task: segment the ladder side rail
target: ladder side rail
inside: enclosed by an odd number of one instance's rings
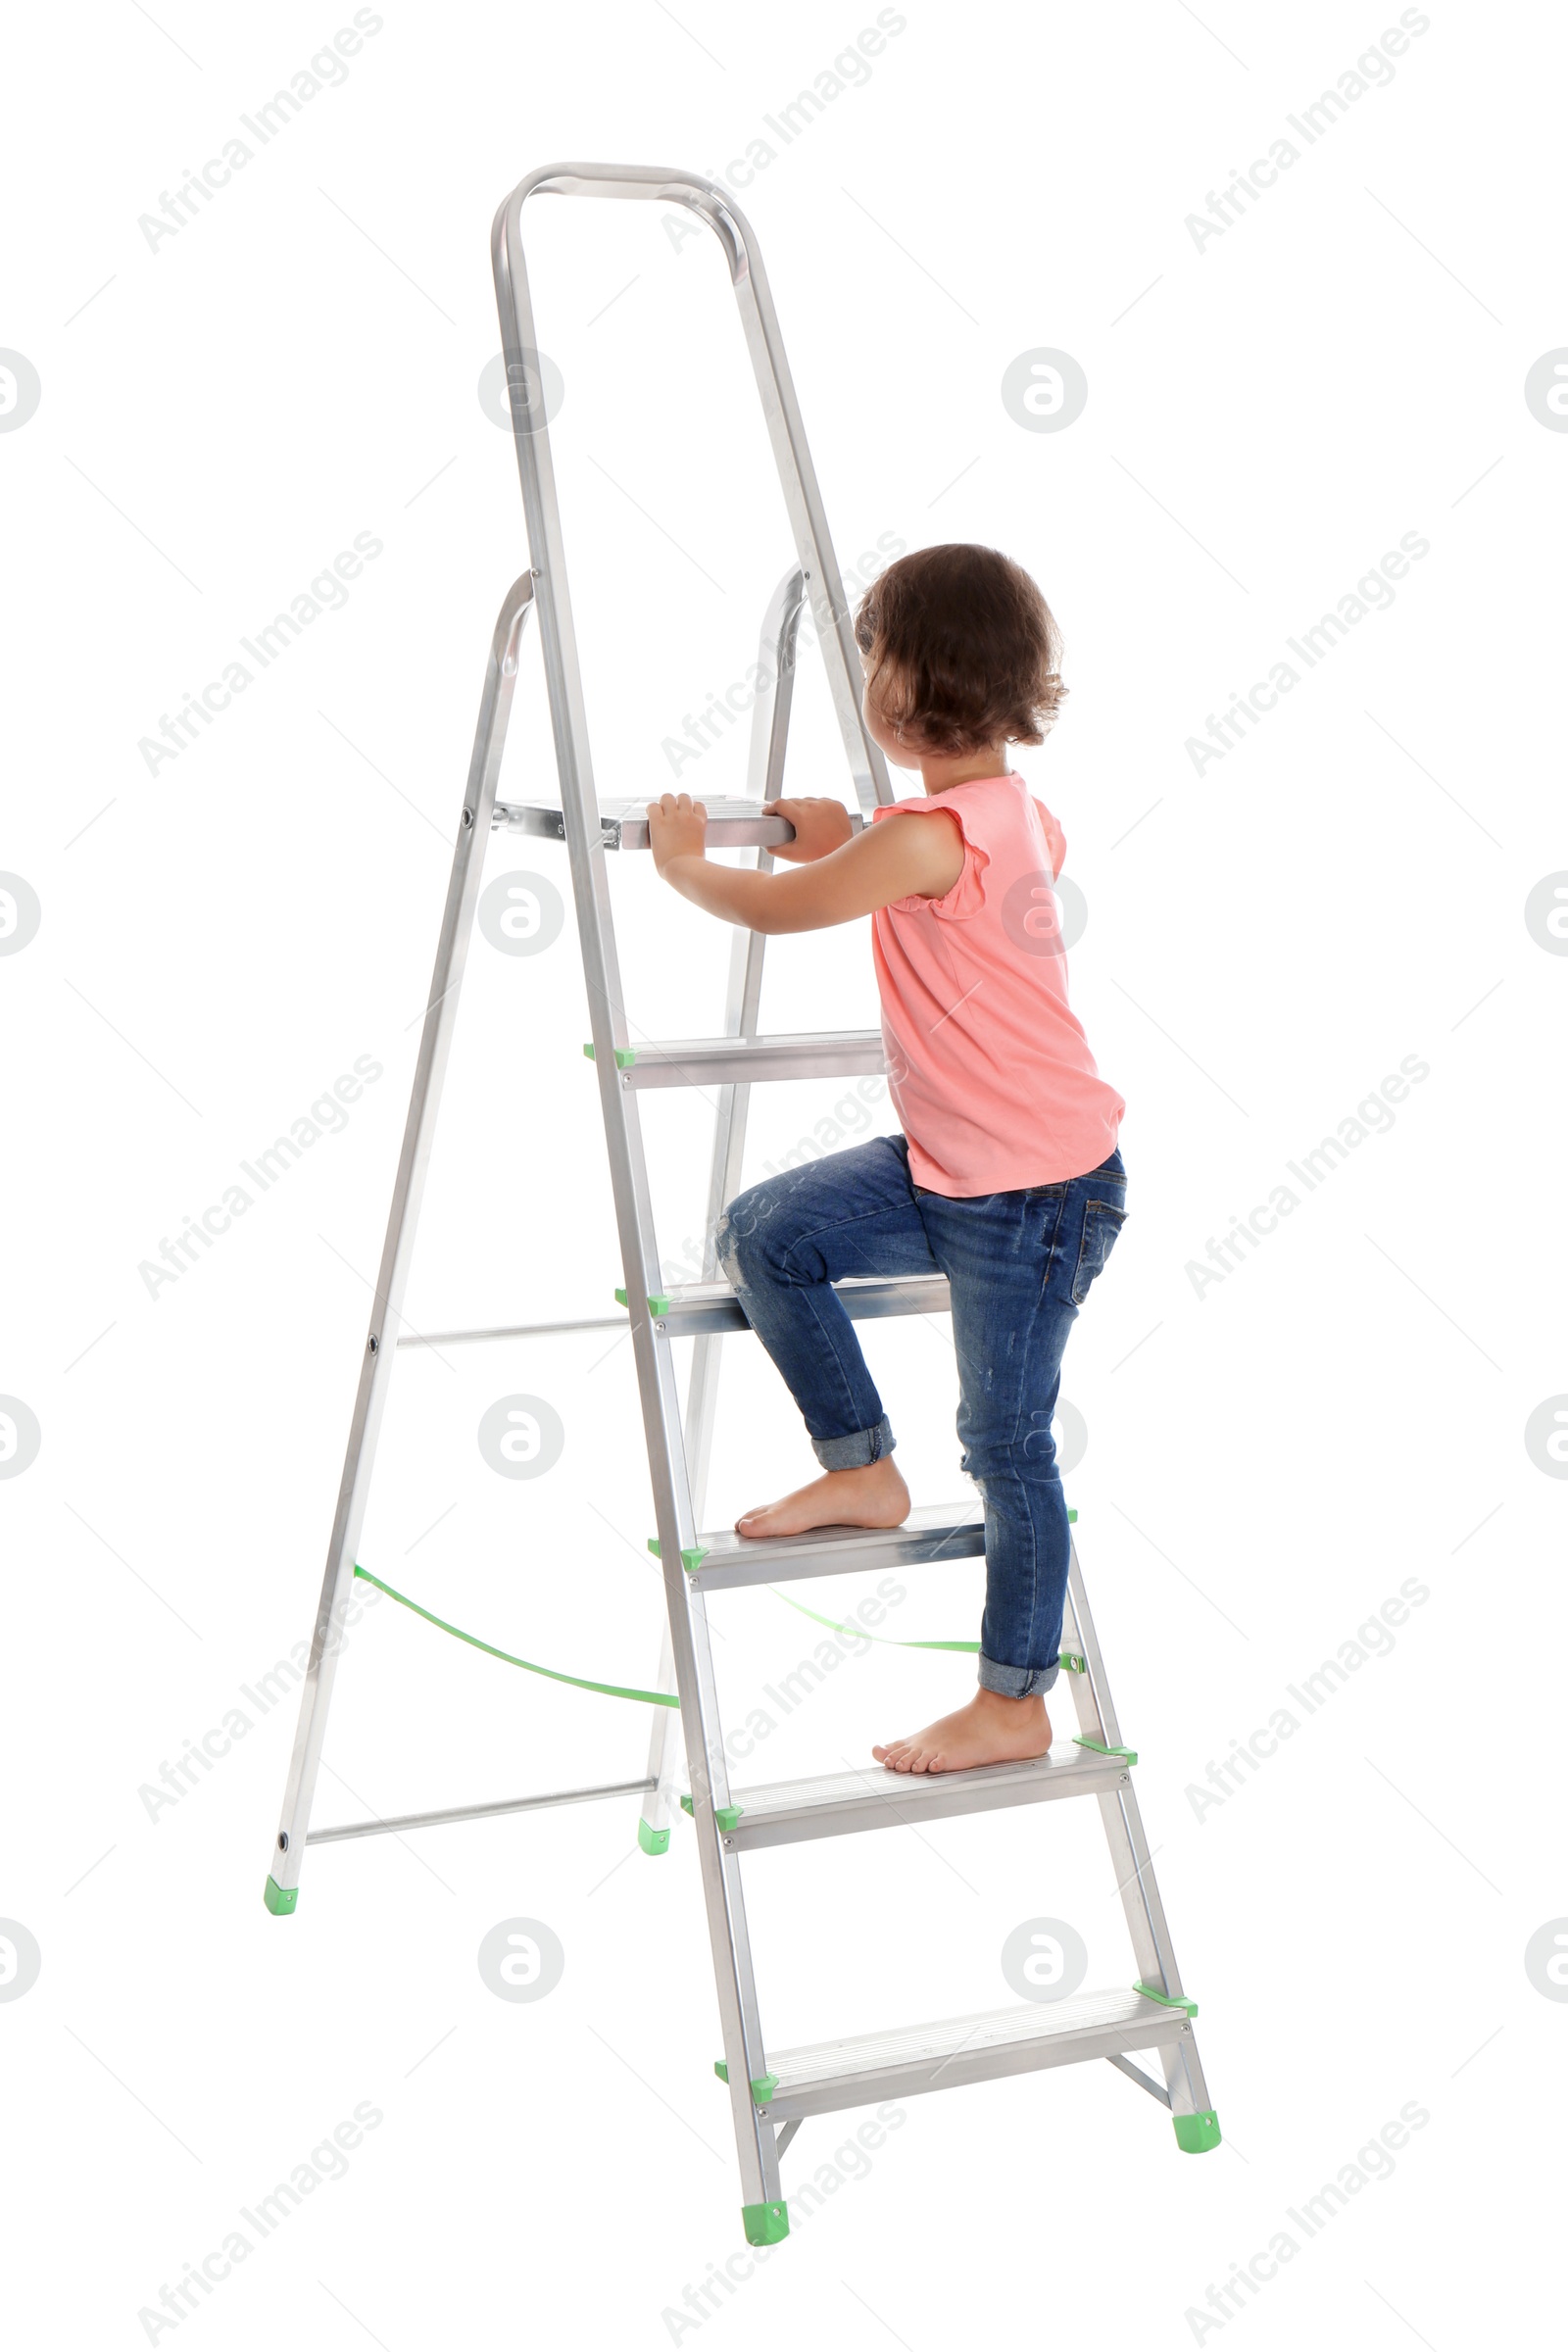
[[[699,1762],[686,1719],[689,1710],[684,1681],[681,1711],[692,1782],[695,1830],[709,1916],[731,2107],[747,2206],[778,2202],[781,2192],[774,2127],[754,2101],[751,2084],[764,2078],[767,2064],[750,1943],[739,1854],[729,1836],[719,1830],[711,1802],[705,1808],[697,1797]],[[682,1606],[679,1618],[671,1606],[671,1631],[676,1641],[678,1665],[680,1633],[689,1626],[693,1681],[701,1694],[703,1723],[717,1754],[709,1756],[710,1779],[721,1778],[727,1795],[727,1761],[722,1750],[722,1727],[708,1626],[706,1597],[694,1582],[677,1571]]]
[[[778,797],[783,777],[794,684],[798,626],[806,589],[799,566],[786,573],[773,593],[761,624],[758,663],[769,681],[756,698],[745,797],[759,801]],[[722,1212],[740,1185],[750,1091],[746,1082],[734,1082],[717,1089],[713,1146],[700,1279],[706,1283],[718,1278],[716,1232]],[[689,1481],[699,1526],[705,1517],[721,1334],[701,1334],[694,1344],[685,1427]],[[765,936],[737,929],[732,935],[723,1035],[751,1038],[758,1036]],[[769,871],[774,860],[765,849],[758,853],[758,870]]]
[[[677,1736],[677,1708],[653,1707],[646,1776],[649,1788],[640,1812],[639,1841],[644,1850],[654,1855],[665,1851],[679,1811],[681,1743]],[[661,1610],[661,1636],[658,1667],[653,1688],[662,1691],[678,1690],[668,1611]]]
[[[1116,1866],[1118,1885],[1143,1981],[1160,1986],[1173,1997],[1181,1997],[1183,1990],[1131,1783],[1098,1799]],[[1081,1733],[1102,1746],[1119,1746],[1120,1734],[1074,1541],[1069,1535],[1070,1553],[1067,1617],[1071,1628],[1071,1644],[1085,1661],[1085,1671],[1071,1677]]]
[[[797,654],[799,619],[805,600],[805,577],[798,564],[784,573],[771,595],[760,628],[757,666],[765,671],[766,683],[755,698],[745,798],[760,801],[779,797],[782,784]]]
[[[1073,1677],[1073,1690],[1081,1733],[1111,1748],[1121,1744],[1120,1733],[1084,1584],[1075,1540],[1069,1529],[1069,1570],[1062,1645],[1084,1658],[1086,1671]]]
[[[456,1022],[459,995],[474,915],[516,672],[518,641],[533,604],[533,575],[524,572],[503,601],[492,638],[468,775],[361,1373],[301,1700],[295,1742],[270,1867],[268,1900],[286,1912],[294,1907],[355,1562],[388,1390],[436,1115]]]
[[[722,1848],[714,1808],[728,1802],[727,1768],[702,1597],[686,1577],[681,1551],[697,1547],[669,1341],[653,1330],[645,1299],[658,1286],[652,1210],[636,1100],[621,1085],[613,1050],[628,1042],[563,539],[547,426],[514,404],[514,435],[537,594],[540,633],[589,1003],[589,1012],[643,1417],[719,2012],[745,2203],[754,2207],[778,2201],[778,2169],[773,2131],[753,2103],[749,2084],[765,2065],[737,1857]],[[524,181],[496,217],[493,261],[503,345],[510,371],[526,372],[522,355],[538,350],[516,218],[531,181]]]
[[[861,705],[860,667],[843,585],[769,289],[754,232],[727,190],[698,175],[662,168],[571,163],[543,167],[526,176],[497,212],[491,239],[498,285],[520,266],[520,214],[529,196],[539,192],[653,200],[676,205],[709,221],[724,251],[759,389],[793,536],[807,581],[835,712],[862,812],[895,800],[883,754],[866,731]],[[538,349],[529,338],[505,347],[509,369]]]
[[[783,777],[799,621],[806,588],[799,566],[791,566],[773,591],[760,625],[758,665],[766,680],[754,699],[746,797],[758,800],[778,796]],[[717,1090],[710,1181],[705,1225],[701,1278],[710,1282],[717,1275],[716,1233],[719,1216],[740,1183],[750,1088],[730,1083]],[[685,1421],[687,1471],[694,1517],[700,1527],[705,1519],[722,1334],[701,1334],[694,1340]],[[642,1810],[640,1839],[651,1853],[665,1849],[678,1807],[680,1748],[672,1709],[656,1709],[650,1731],[648,1776],[655,1786]],[[724,1035],[757,1036],[765,940],[760,933],[735,931],[731,940]],[[674,1656],[666,1622],[662,1639],[657,1689],[668,1689]],[[762,871],[773,863],[766,850],[758,853]]]
[[[1162,1989],[1173,1999],[1183,1998],[1182,1983],[1135,1791],[1130,1781],[1097,1798],[1141,1982]],[[1071,1677],[1080,1732],[1103,1746],[1120,1745],[1120,1735],[1074,1540],[1070,1538],[1069,1577],[1063,1644],[1085,1659],[1085,1671]],[[1173,2115],[1207,2112],[1210,2103],[1194,2034],[1158,2046]]]
[[[862,707],[862,670],[846,596],[761,263],[753,251],[748,275],[735,279],[735,292],[754,366],[785,501],[805,575],[834,709],[863,816],[896,799],[883,753],[867,733]]]

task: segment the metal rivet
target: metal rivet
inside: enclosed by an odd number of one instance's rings
[[[286,1832],[280,1832],[277,1840],[279,1851],[286,1851],[288,1846],[288,1837]]]
[[[375,1335],[371,1335],[368,1344],[369,1353],[374,1354],[378,1351],[378,1339]]]
[[[470,808],[465,808],[462,820],[465,828],[470,828],[474,821],[474,811]]]

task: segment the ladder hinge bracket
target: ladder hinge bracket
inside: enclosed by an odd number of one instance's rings
[[[1191,2018],[1198,2014],[1198,2003],[1183,1996],[1174,1996],[1141,1982],[1132,1988],[1141,1995],[1169,2008],[1183,2011]]]
[[[647,1295],[646,1302],[651,1315],[658,1320],[669,1315],[671,1302],[668,1297],[662,1294]],[[624,1307],[629,1306],[628,1293],[624,1288],[616,1286],[613,1295],[616,1302]]]
[[[682,1549],[680,1555],[684,1569],[689,1574],[695,1574],[706,1556],[709,1547],[699,1546]],[[660,1544],[658,1538],[647,1539],[647,1548],[656,1558],[661,1557]]]
[[[1119,1757],[1129,1765],[1136,1765],[1138,1758],[1137,1752],[1124,1745],[1108,1745],[1082,1735],[1074,1735],[1074,1743],[1093,1751],[1109,1757]]]
[[[770,2072],[751,2081],[750,2086],[754,2103],[760,2107],[767,2105],[778,2085],[778,2077]],[[727,2084],[729,2080],[726,2062],[722,2060],[714,2061],[714,2074]]]
[[[722,1805],[714,1808],[714,1818],[721,1832],[728,1834],[736,1828],[745,1809],[738,1805]],[[695,1818],[695,1810],[692,1795],[688,1792],[681,1795],[680,1803],[683,1810]]]

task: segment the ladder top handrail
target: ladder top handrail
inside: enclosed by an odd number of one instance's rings
[[[708,220],[724,249],[733,281],[760,276],[755,235],[727,191],[701,175],[674,168],[573,162],[540,167],[524,177],[499,207],[492,227],[492,253],[498,260],[506,253],[510,236],[516,230],[523,205],[531,195],[542,193],[672,202]]]

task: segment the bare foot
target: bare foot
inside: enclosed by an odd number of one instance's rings
[[[736,1532],[748,1540],[794,1536],[819,1527],[844,1525],[890,1529],[903,1523],[910,1508],[909,1493],[890,1454],[867,1465],[829,1472],[773,1503],[744,1512],[735,1523]]]
[[[967,1704],[907,1739],[872,1748],[873,1757],[891,1771],[920,1773],[959,1771],[1004,1762],[1029,1760],[1048,1753],[1054,1734],[1042,1695],[1013,1699],[981,1689]]]

